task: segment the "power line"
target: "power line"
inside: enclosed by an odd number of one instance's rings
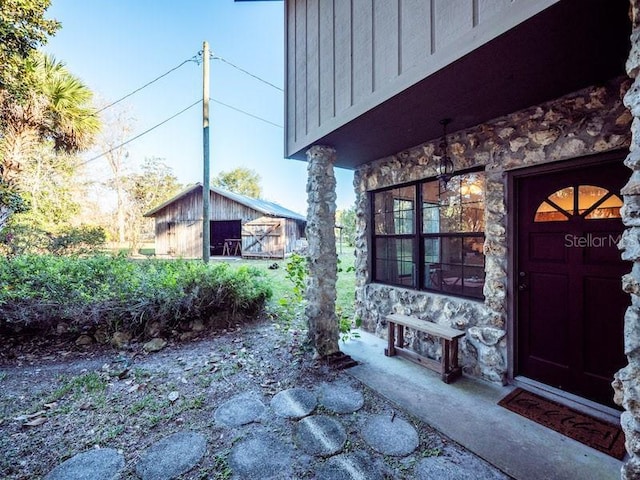
[[[274,126],[280,128],[284,128],[283,126],[270,121],[258,116],[245,111],[210,97],[210,100],[216,103],[224,106],[231,109],[253,118]]]
[[[96,111],[95,114],[97,114],[113,106],[131,96],[149,86],[178,69],[187,63],[194,61],[196,61],[197,55],[186,60],[159,76],[142,86],[134,90],[128,94],[115,101]]]
[[[283,88],[279,87],[268,81],[242,68],[232,63],[221,57],[213,54],[211,58],[219,60],[244,73],[273,88],[281,92],[284,92]]]
[[[135,136],[116,146],[80,164],[82,166],[83,166],[104,156],[126,145],[143,136],[185,112],[201,102],[203,101],[200,99],[168,118],[148,129]]]

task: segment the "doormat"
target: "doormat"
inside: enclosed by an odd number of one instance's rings
[[[622,429],[616,425],[593,417],[561,404],[516,387],[514,391],[498,402],[499,405],[562,434],[613,457],[622,460],[626,452],[624,444],[625,438]]]

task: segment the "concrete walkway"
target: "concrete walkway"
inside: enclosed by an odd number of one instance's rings
[[[502,387],[464,377],[451,384],[442,383],[438,374],[398,357],[384,357],[385,341],[366,332],[360,332],[360,338],[341,343],[342,350],[361,364],[346,371],[406,411],[411,413],[512,477],[521,480],[551,479],[556,480],[594,480],[619,479],[622,462],[553,431],[497,405],[498,401],[510,392],[514,387]]]

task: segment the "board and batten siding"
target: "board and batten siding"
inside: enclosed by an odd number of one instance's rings
[[[202,254],[202,196],[201,189],[197,188],[167,204],[154,213],[155,223],[156,254],[187,258],[199,258]],[[261,225],[269,225],[275,222],[280,226],[277,232],[265,239],[262,244],[252,245],[251,249],[247,250],[248,256],[263,256],[281,258],[295,250],[298,241],[304,237],[304,221],[299,219],[273,217],[215,192],[211,190],[210,221],[240,221],[244,230],[246,225],[251,225],[256,222]],[[262,250],[273,253],[262,254]],[[271,238],[276,234],[276,238]]]
[[[312,145],[319,139],[430,75],[559,1],[555,0],[287,0],[285,5],[286,57],[286,152],[289,157]]]
[[[173,255],[188,258],[199,258],[202,254],[202,197],[201,190],[196,189],[178,200],[166,206],[155,215],[156,227],[156,254],[161,255]],[[243,223],[254,219],[262,215],[262,213],[212,191],[211,195],[210,220],[239,220]]]

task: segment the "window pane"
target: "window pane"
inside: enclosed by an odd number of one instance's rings
[[[376,238],[376,261],[375,280],[400,285],[414,286],[414,270],[415,272],[413,257],[413,239],[385,238]]]
[[[578,203],[579,213],[583,214],[597,204],[597,207],[587,213],[585,219],[596,219],[621,218],[620,209],[622,206],[622,200],[618,196],[611,193],[607,190],[600,187],[589,185],[581,185],[578,189],[579,193],[578,198]]]
[[[601,199],[609,193],[609,191],[603,188],[597,186],[589,185],[580,185],[578,188],[578,209],[580,214],[584,213],[588,208],[592,206]]]
[[[440,238],[425,238],[424,241],[424,247],[425,263],[440,263]]]
[[[440,192],[440,232],[446,233],[465,232],[484,232],[484,206],[485,174],[480,172],[461,175],[452,178],[447,184],[446,191]]]
[[[548,197],[549,200],[566,212],[570,215],[574,214],[574,187],[567,187],[553,193],[553,194]]]
[[[460,294],[463,293],[463,276],[462,274],[463,270],[462,265],[455,265],[443,264],[441,268],[442,272],[442,291]]]
[[[439,205],[435,204],[431,204],[423,202],[423,224],[422,229],[423,233],[440,233],[440,216]]]
[[[564,221],[568,221],[569,217],[568,213],[563,210],[559,210],[547,202],[543,201],[538,208],[535,214],[534,218],[534,222],[547,222]]]
[[[483,297],[484,279],[485,274],[484,271],[484,267],[469,267],[465,266],[463,280],[463,294],[475,297]]]
[[[374,211],[375,235],[414,234],[415,204],[415,187],[411,186],[378,192],[374,194]]]
[[[457,237],[451,238],[445,238],[447,237],[441,239],[442,243],[442,261],[446,263],[457,264],[462,264],[462,238]]]
[[[623,203],[621,199],[616,195],[612,195],[595,209],[584,217],[589,220],[594,219],[621,218],[620,209]]]

